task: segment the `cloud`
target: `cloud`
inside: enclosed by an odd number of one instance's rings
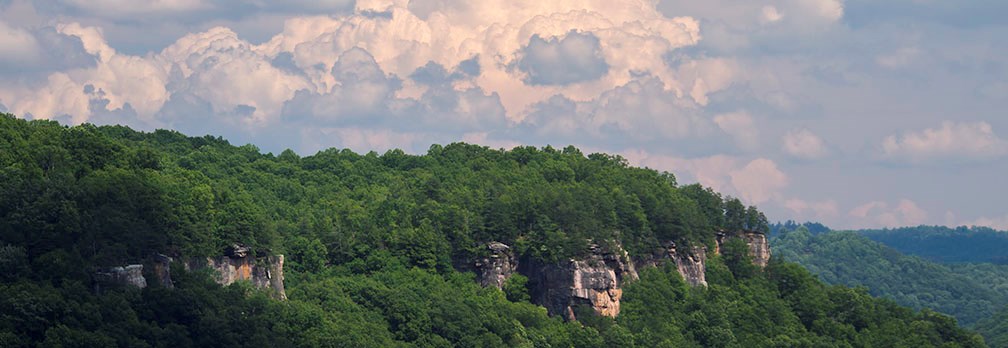
[[[644,166],[674,173],[678,176],[681,182],[697,182],[705,186],[710,187],[717,191],[727,193],[728,190],[735,190],[731,185],[729,173],[737,169],[741,160],[735,157],[726,155],[719,155],[697,158],[687,158],[649,153],[641,150],[624,151],[622,155],[628,159],[633,165]]]
[[[642,73],[659,77],[663,88],[681,95],[696,79],[680,79],[665,63],[664,56],[672,50],[696,44],[700,40],[698,23],[692,18],[662,16],[649,2],[639,1],[517,4],[509,1],[498,0],[481,2],[431,1],[405,5],[397,2],[365,1],[357,2],[357,14],[338,18],[320,17],[295,18],[288,20],[283,31],[259,47],[267,56],[291,51],[295,62],[319,83],[332,83],[324,76],[319,76],[314,67],[330,68],[334,56],[353,47],[359,47],[369,52],[384,71],[404,78],[431,61],[447,68],[476,57],[481,72],[472,82],[485,91],[498,94],[511,119],[520,121],[527,113],[527,108],[559,93],[578,102],[596,98],[604,92],[629,83]],[[551,46],[565,58],[582,51],[599,55],[582,57],[584,64],[573,67],[588,73],[577,77],[552,75],[558,72],[574,73],[571,66],[561,66],[561,72],[546,71],[544,63]],[[372,17],[360,15],[366,11],[388,12],[388,16]],[[600,60],[609,66],[607,70],[598,69]],[[541,84],[526,84],[529,78]],[[532,73],[532,78],[516,66]],[[574,79],[581,83],[569,85]]]
[[[928,213],[917,205],[915,202],[907,199],[902,199],[894,206],[882,201],[872,201],[856,207],[848,213],[849,216],[859,218],[866,222],[874,224],[878,227],[886,227],[888,228],[906,226],[915,226],[920,225],[926,222],[928,218]]]
[[[937,22],[944,26],[963,27],[999,26],[1004,24],[1003,16],[998,15],[1008,10],[1008,4],[1001,1],[974,1],[967,4],[960,4],[941,1],[896,0],[882,2],[867,0],[847,0],[849,11],[849,19],[853,25],[862,26],[870,25],[882,22],[897,22],[920,21]]]
[[[912,47],[904,47],[891,52],[880,55],[876,58],[876,63],[881,66],[892,69],[902,68],[912,63],[921,53],[919,49]]]
[[[9,64],[24,64],[29,63],[38,58],[41,54],[41,48],[37,40],[28,31],[10,26],[2,21],[0,21],[0,47],[4,47],[4,52],[0,57],[0,61]]]
[[[782,190],[788,186],[789,182],[788,176],[778,168],[777,164],[771,160],[764,158],[757,158],[747,162],[739,158],[726,155],[718,155],[696,158],[684,158],[673,156],[649,153],[642,150],[629,150],[621,154],[633,164],[676,173],[681,182],[697,182],[722,193],[737,195],[748,204],[762,204],[774,199],[780,199]]]
[[[674,92],[665,90],[659,78],[644,76],[604,92],[596,98],[584,101],[577,101],[562,95],[555,95],[547,100],[530,106],[529,115],[511,131],[512,138],[534,143],[557,143],[570,144],[585,143],[615,149],[649,146],[668,146],[672,144],[699,144],[700,140],[715,133],[716,126],[709,120],[687,99],[678,97]],[[697,152],[709,151],[709,146],[696,146],[684,149]]]
[[[809,160],[822,158],[827,154],[827,150],[823,140],[807,129],[800,129],[787,132],[783,137],[783,150],[788,154],[796,158]]]
[[[213,7],[210,1],[196,0],[59,0],[62,4],[96,15],[115,18],[118,17],[137,16],[157,14],[183,13],[208,9]]]
[[[731,183],[739,193],[742,199],[752,204],[761,204],[773,198],[778,198],[780,191],[788,185],[789,180],[787,175],[781,171],[773,161],[763,158],[759,158],[750,162],[741,169],[730,172]]]
[[[362,49],[356,48],[344,52],[333,66],[331,73],[336,83],[328,92],[321,93],[302,90],[284,105],[283,118],[290,121],[302,122],[308,125],[338,127],[378,128],[402,131],[412,130],[416,131],[461,132],[502,127],[506,121],[504,110],[496,95],[485,93],[477,87],[457,90],[447,83],[445,69],[434,63],[418,70],[413,76],[424,75],[421,79],[431,84],[417,99],[398,97],[396,93],[402,88],[402,82],[398,77],[386,74],[378,65],[373,56]]]
[[[469,130],[474,124],[501,125],[494,117],[501,114],[513,122],[519,122],[538,104],[557,94],[583,105],[594,104],[586,115],[600,122],[630,131],[648,127],[632,123],[640,120],[623,118],[611,108],[621,104],[649,114],[674,110],[676,115],[662,121],[657,136],[689,134],[688,119],[677,115],[692,114],[689,97],[701,100],[723,86],[724,72],[691,70],[687,75],[668,66],[663,57],[673,50],[695,44],[700,39],[698,23],[691,18],[662,16],[648,1],[595,2],[584,4],[536,3],[533,7],[500,0],[476,3],[430,2],[420,18],[406,2],[359,1],[354,13],[334,16],[294,17],[286,21],[283,31],[259,46],[242,39],[230,28],[216,27],[183,36],[163,50],[142,56],[120,53],[109,44],[102,28],[72,22],[55,25],[60,34],[78,41],[95,65],[61,70],[43,78],[47,81],[0,87],[0,95],[16,113],[48,117],[71,115],[75,122],[86,122],[93,113],[82,87],[89,84],[104,91],[110,111],[129,104],[139,117],[151,125],[175,124],[178,120],[155,119],[175,112],[159,112],[172,95],[192,95],[209,104],[215,117],[240,117],[239,125],[251,132],[274,125],[295,100],[309,104],[300,108],[300,114],[327,114],[325,118],[350,120],[383,112],[400,113],[416,109],[441,122]],[[333,71],[341,55],[356,48],[367,53],[389,81],[351,81],[370,95],[353,95]],[[189,0],[125,2],[106,15],[117,18],[140,13],[173,13],[209,11],[229,3]],[[65,5],[89,13],[118,2],[105,0],[96,3],[72,2]],[[452,73],[434,86],[425,67],[451,67]],[[646,88],[654,98],[642,103],[626,95]],[[10,31],[9,40],[29,41],[34,38],[22,31]],[[308,100],[307,96],[322,96],[342,104],[324,109],[320,99]],[[251,106],[252,114],[231,112],[241,106]],[[489,123],[473,120],[481,112],[493,120]],[[492,14],[475,21],[473,13]],[[25,57],[35,55],[38,50],[27,50]],[[364,97],[389,99],[388,103]],[[395,93],[395,100],[381,93]],[[655,117],[645,114],[641,120]],[[399,85],[385,83],[398,80]]]
[[[721,114],[714,117],[714,121],[718,127],[733,138],[740,148],[751,151],[758,147],[759,143],[759,132],[751,116],[745,111],[732,112],[734,113]]]
[[[823,201],[807,201],[797,198],[793,198],[785,201],[783,205],[799,217],[810,220],[823,221],[827,219],[831,219],[839,214],[839,207],[837,202],[831,199]]]
[[[995,229],[1004,231],[1008,231],[1008,213],[1004,216],[991,218],[986,217],[982,217],[975,220],[963,223],[960,225],[973,226],[982,226],[989,227]]]
[[[21,28],[9,26],[0,21],[0,47],[5,47],[4,54],[0,55],[0,75],[12,80],[29,79],[36,79],[52,72],[81,68],[96,66],[97,58],[85,50],[79,37],[58,32],[55,28],[45,27],[29,31]]]
[[[767,5],[762,8],[762,20],[766,23],[771,23],[780,21],[784,16],[779,12],[777,8],[773,6]]]
[[[608,72],[609,67],[601,53],[599,39],[590,33],[582,33],[571,31],[561,38],[542,39],[537,33],[531,37],[527,46],[519,52],[523,56],[517,62],[517,68],[527,74],[526,82],[532,85],[563,85],[599,79]]]
[[[704,26],[704,41],[699,45],[714,52],[730,52],[737,53],[777,49],[783,45],[792,48],[814,44],[822,34],[837,27],[845,13],[843,0],[774,0],[757,2],[753,1],[714,1],[660,0],[656,6],[659,10],[669,16],[689,16],[701,19]]]
[[[996,158],[1008,154],[1008,142],[994,134],[992,126],[986,122],[953,122],[947,121],[942,123],[941,128],[931,128],[917,132],[909,131],[900,136],[893,135],[886,137],[882,144],[882,150],[884,157],[895,160],[914,162],[925,162],[939,160],[978,160]]]
[[[294,0],[280,2],[269,2],[226,0],[55,0],[61,7],[77,14],[110,20],[121,23],[141,22],[155,18],[168,18],[185,22],[191,22],[210,19],[235,18],[269,12],[291,14],[298,14],[318,11],[335,12],[347,12],[353,9],[354,0],[326,0],[322,1]],[[45,10],[45,6],[38,6]]]

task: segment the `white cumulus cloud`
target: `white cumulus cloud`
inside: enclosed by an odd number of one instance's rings
[[[859,219],[865,224],[871,227],[888,227],[915,226],[923,224],[928,220],[928,213],[923,209],[918,206],[916,202],[908,199],[901,199],[898,203],[894,205],[881,201],[871,201],[856,207],[849,211],[848,215]]]
[[[699,22],[691,17],[667,17],[649,0],[540,2],[495,0],[483,2],[442,1],[362,0],[351,13],[288,18],[282,31],[260,44],[251,43],[229,28],[220,26],[184,35],[160,51],[138,56],[114,50],[102,27],[71,22],[54,24],[59,34],[78,40],[84,55],[92,58],[93,66],[78,64],[73,68],[51,72],[36,81],[18,80],[0,87],[0,98],[12,112],[37,118],[70,117],[74,123],[104,121],[199,130],[198,124],[216,124],[208,130],[233,129],[252,135],[284,129],[276,124],[294,119],[330,122],[326,126],[384,127],[403,128],[449,125],[448,131],[488,133],[516,125],[560,130],[568,127],[563,122],[578,124],[572,136],[615,140],[628,134],[650,142],[703,135],[712,125],[699,109],[708,102],[708,95],[730,86],[739,68],[728,58],[699,58],[669,64],[668,54],[701,41]],[[121,2],[105,0],[94,3],[71,1],[66,5],[88,13],[102,7],[118,7],[104,16],[120,18],[143,13],[202,13],[230,3],[198,0]],[[379,79],[356,79],[341,75],[341,58],[348,52],[361,52],[370,57],[368,67]],[[35,36],[24,30],[4,25],[0,27],[0,39],[21,49],[22,60],[28,60],[39,51],[31,46]],[[571,113],[524,120],[531,114],[561,104],[570,106]],[[431,80],[437,68],[448,74]],[[547,135],[542,129],[527,133]]]
[[[894,135],[885,138],[882,144],[883,155],[887,158],[912,162],[925,162],[935,160],[972,160],[996,158],[1008,154],[1008,142],[995,134],[991,125],[986,122],[953,122],[947,121],[942,123],[941,128],[931,128],[916,132],[910,131],[898,136]]]
[[[775,162],[764,158],[759,158],[750,162],[742,168],[729,173],[732,185],[740,195],[742,199],[751,204],[760,204],[774,198],[778,198],[781,190],[787,186],[789,182],[788,176],[778,168]]]
[[[685,158],[674,156],[650,153],[643,150],[629,150],[621,153],[632,164],[675,173],[682,183],[689,182],[696,182],[720,192],[739,197],[748,204],[760,204],[781,198],[782,192],[789,184],[788,175],[779,169],[776,163],[766,158],[757,158],[747,162],[743,159],[734,156],[722,155],[694,158]]]

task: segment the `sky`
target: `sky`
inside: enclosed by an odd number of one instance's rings
[[[819,221],[835,228],[873,228],[927,224],[1008,227],[1008,122],[1008,2],[1000,0],[766,0],[762,1],[604,0],[399,0],[253,1],[213,0],[0,0],[0,109],[28,119],[54,119],[65,123],[124,124],[141,130],[174,129],[190,135],[221,135],[235,144],[250,143],[274,154],[289,148],[306,155],[330,147],[382,152],[394,148],[424,154],[431,144],[464,141],[502,149],[520,145],[578,146],[585,152],[617,153],[636,165],[674,173],[680,183],[698,182],[761,208],[771,220]]]

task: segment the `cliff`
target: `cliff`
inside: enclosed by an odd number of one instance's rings
[[[474,262],[477,278],[482,286],[501,288],[506,280],[517,271],[529,277],[527,286],[533,303],[544,306],[551,315],[560,315],[569,320],[576,320],[577,306],[588,306],[598,315],[615,317],[619,314],[623,284],[638,279],[637,268],[656,267],[672,262],[685,281],[692,286],[707,286],[706,275],[707,247],[702,246],[682,247],[668,241],[662,250],[633,261],[619,243],[606,247],[592,243],[586,256],[557,263],[544,263],[534,260],[523,261],[520,267],[510,247],[502,243],[493,242],[486,245],[489,255]],[[746,242],[754,264],[765,268],[770,258],[769,246],[765,235],[748,230],[729,234],[721,233],[717,234],[714,253],[719,254],[722,245],[732,238],[739,238]]]
[[[485,287],[492,286],[501,289],[504,283],[517,269],[517,261],[509,247],[505,244],[497,242],[492,242],[487,245],[489,256],[479,259],[475,264],[479,283]]]
[[[622,295],[622,286],[625,282],[639,278],[636,270],[628,255],[618,244],[610,248],[604,248],[592,243],[588,256],[582,259],[573,259],[553,264],[540,264],[532,263],[531,268],[523,266],[524,274],[529,275],[529,288],[533,302],[543,305],[551,315],[561,315],[570,320],[576,320],[575,311],[577,306],[589,306],[599,315],[614,317],[619,314]]]
[[[215,278],[218,284],[225,286],[232,284],[237,281],[250,281],[253,286],[260,289],[271,289],[274,297],[282,300],[286,299],[284,284],[283,267],[284,255],[269,256],[257,260],[255,256],[249,253],[249,249],[241,245],[233,245],[226,251],[224,255],[216,258],[210,257],[203,259],[192,259],[184,261],[184,266],[188,270],[210,269],[214,271]]]
[[[687,283],[693,286],[707,286],[705,273],[706,269],[706,248],[701,246],[697,246],[681,251],[674,242],[667,242],[663,250],[659,253],[650,255],[638,262],[639,268],[648,267],[659,267],[668,262],[673,262],[680,274]]]
[[[143,265],[139,264],[132,264],[130,265],[113,267],[96,271],[93,277],[95,290],[97,292],[101,292],[101,288],[105,288],[119,286],[130,286],[138,288],[143,288],[147,287],[147,282],[143,274]]]
[[[738,238],[743,240],[749,247],[749,255],[752,259],[753,263],[760,267],[764,267],[768,264],[771,254],[768,241],[765,234],[752,231],[740,231],[732,233],[727,233],[721,232],[716,235],[716,247],[715,252],[719,255],[722,245],[732,238]]]
[[[284,255],[268,256],[258,259],[249,253],[249,249],[240,245],[234,245],[226,250],[225,255],[219,257],[197,258],[185,259],[182,263],[186,270],[212,269],[217,283],[226,286],[238,281],[248,281],[255,287],[259,289],[269,289],[275,297],[282,300],[286,299],[284,284],[283,267]],[[97,292],[106,287],[113,286],[130,286],[142,289],[153,283],[169,288],[174,288],[174,284],[171,278],[170,266],[174,259],[163,254],[155,254],[147,263],[150,274],[144,275],[145,266],[141,264],[134,264],[121,267],[114,267],[96,271],[94,275],[94,285]],[[149,276],[153,281],[148,281]]]

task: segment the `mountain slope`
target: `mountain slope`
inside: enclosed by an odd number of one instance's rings
[[[506,244],[522,266],[563,267],[585,261],[599,250],[625,248],[627,258],[638,261],[668,250],[714,250],[719,230],[766,233],[766,219],[756,209],[698,186],[678,186],[673,175],[629,166],[623,158],[602,154],[583,155],[579,150],[522,147],[507,151],[465,144],[435,145],[423,156],[394,150],[381,155],[330,149],[311,156],[261,154],[254,146],[234,146],[216,137],[188,137],[171,131],[137,132],[124,127],[64,126],[48,121],[23,121],[4,114],[0,124],[0,294],[0,346],[114,346],[169,347],[214,346],[333,347],[595,347],[932,346],[983,347],[980,338],[960,328],[948,317],[927,311],[916,312],[851,288],[824,285],[797,265],[772,261],[765,268],[753,264],[746,241],[731,238],[705,259],[706,286],[690,286],[670,262],[654,262],[620,288],[605,288],[612,300],[624,296],[620,313],[614,319],[586,305],[573,304],[577,322],[548,315],[542,303],[529,303],[532,269],[506,279],[501,289],[480,286],[474,273],[477,261],[488,257],[487,244]],[[174,289],[155,282],[96,287],[96,275],[121,266],[144,262],[157,252],[181,259],[217,256],[236,243],[250,256],[285,255],[286,301],[274,300],[245,281],[221,288],[206,269],[187,271],[179,261],[170,268]],[[545,284],[556,293],[572,289]]]
[[[906,255],[881,243],[873,241],[857,232],[836,231],[814,235],[802,227],[795,231],[785,232],[771,240],[776,254],[784,260],[799,263],[827,283],[866,287],[872,295],[893,299],[897,303],[919,309],[928,308],[955,316],[963,325],[972,326],[983,320],[993,317],[998,310],[1008,305],[1008,269],[1000,265],[984,264],[965,264],[945,265],[929,261],[919,257]],[[1002,333],[984,330],[985,337],[992,338]]]

